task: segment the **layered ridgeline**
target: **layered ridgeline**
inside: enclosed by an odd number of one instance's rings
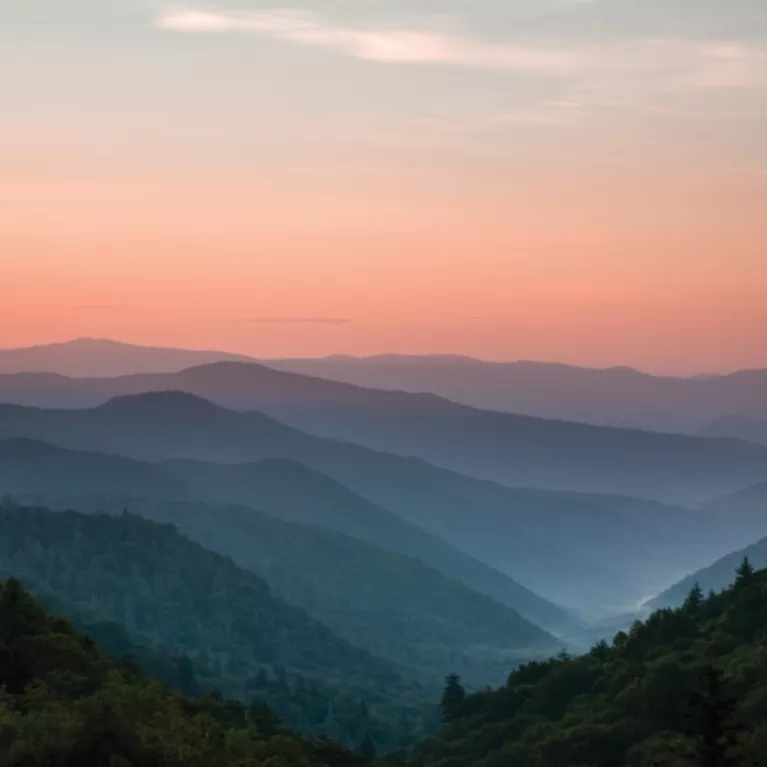
[[[225,352],[139,346],[102,339],[79,338],[73,341],[12,349],[0,349],[0,373],[54,373],[65,376],[83,377],[88,376],[114,376],[147,373],[179,371],[192,366],[221,361],[248,361],[249,357]]]
[[[403,556],[332,531],[286,522],[245,507],[98,497],[77,499],[79,510],[118,513],[123,508],[158,522],[174,524],[180,531],[208,549],[233,558],[239,566],[263,576],[277,596],[304,609],[353,644],[409,668],[409,674],[432,687],[448,667],[460,672],[473,686],[497,683],[514,666],[531,659],[549,656],[563,646],[578,645],[579,633],[572,639],[557,639],[523,618],[517,612],[446,577],[414,558]]]
[[[81,510],[119,512],[126,509],[162,522],[171,522],[199,542],[268,577],[273,586],[287,589],[291,599],[356,642],[364,623],[368,628],[363,644],[380,654],[442,675],[446,664],[460,667],[468,678],[485,683],[497,678],[499,665],[523,654],[526,659],[550,650],[553,640],[520,616],[570,637],[580,628],[569,614],[474,559],[307,468],[287,461],[269,460],[240,469],[254,507],[268,512],[189,500],[221,497],[225,500],[233,493],[224,480],[202,494],[197,476],[189,489],[167,468],[124,458],[65,450],[29,440],[0,441],[0,492],[29,503]],[[193,474],[219,469],[195,464]],[[394,630],[405,622],[409,631]],[[463,617],[472,614],[470,624]]]
[[[209,697],[191,700],[103,654],[88,636],[77,632],[67,620],[46,614],[32,596],[14,579],[0,586],[0,687],[4,691],[0,700],[0,762],[6,767],[27,767],[31,765],[81,765],[184,767],[291,765],[306,767],[362,767],[370,761],[330,741],[310,741],[281,727],[272,713],[262,705],[246,706]],[[374,744],[367,738],[363,750],[371,757]],[[142,657],[149,660],[153,652],[140,649]],[[164,659],[159,655],[151,665],[160,666]],[[187,661],[187,677],[192,670]]]
[[[83,621],[106,620],[118,624],[136,644],[161,652],[182,654],[194,667],[195,681],[187,680],[185,687],[217,692],[241,701],[263,700],[290,725],[308,732],[323,733],[354,746],[368,737],[381,746],[388,748],[429,728],[428,693],[402,669],[351,645],[305,612],[276,597],[262,578],[188,540],[173,529],[133,516],[86,515],[73,512],[56,513],[33,508],[5,509],[0,510],[0,576],[18,578],[35,593],[53,598],[63,611]]]
[[[767,567],[767,538],[761,538],[755,542],[731,552],[684,577],[647,602],[646,606],[653,609],[663,607],[676,607],[682,603],[691,589],[695,587],[702,589],[705,594],[712,590],[716,592],[731,586],[736,568],[746,559],[758,568]],[[758,528],[767,516],[767,482],[748,487],[737,493],[712,500],[703,506],[708,513],[717,513],[729,521],[732,526],[743,531]]]
[[[525,361],[498,363],[457,356],[415,356],[384,355],[370,358],[336,356],[324,359],[271,360],[264,363],[281,370],[321,377],[372,388],[432,393],[475,407],[571,421],[665,431],[694,432],[713,419],[732,413],[767,419],[767,370],[746,370],[724,375],[712,375],[687,378],[651,375],[626,366],[597,369],[560,364]]]
[[[767,420],[761,420],[739,416],[727,416],[708,423],[699,433],[704,436],[715,437],[730,437],[762,444],[767,444]]]
[[[193,484],[206,500],[258,504],[249,479],[250,468],[236,465],[274,457],[299,462],[327,476],[384,509],[442,539],[552,600],[584,609],[627,609],[686,573],[767,533],[764,522],[757,521],[744,537],[727,526],[685,509],[618,496],[600,496],[513,489],[446,471],[419,460],[367,449],[353,444],[315,437],[284,425],[260,413],[231,411],[189,394],[166,392],[119,398],[95,409],[66,411],[0,406],[0,437],[34,437],[65,447],[121,454],[146,460],[181,459],[230,464],[219,467],[173,463],[168,468]],[[628,476],[635,468],[629,460],[624,468]]]
[[[437,737],[431,738],[401,759],[410,767],[501,767],[562,767],[567,764],[594,767],[673,767],[684,765],[725,765],[751,767],[767,764],[767,665],[767,573],[743,569],[732,589],[707,599],[694,591],[681,609],[656,611],[643,623],[636,623],[628,633],[618,633],[611,644],[599,643],[587,654],[578,658],[558,657],[544,663],[532,663],[511,673],[505,686],[494,691],[466,696],[458,680],[451,678],[445,689],[442,708],[445,725]]]
[[[767,537],[741,550],[728,554],[710,565],[687,576],[671,586],[656,597],[648,601],[646,606],[651,609],[656,609],[666,607],[677,607],[684,603],[691,590],[700,589],[702,593],[718,592],[730,587],[735,579],[737,570],[745,564],[759,568],[767,568]]]
[[[496,363],[452,355],[409,356],[386,355],[364,358],[337,355],[322,359],[293,359],[264,361],[270,368],[374,389],[416,393],[429,392],[473,407],[563,420],[664,431],[695,433],[713,420],[734,414],[767,421],[767,371],[758,370],[685,378],[650,375],[628,367],[598,369],[528,361]],[[26,373],[35,371],[73,376],[112,376],[145,372],[172,373],[193,365],[232,360],[248,361],[243,357],[223,352],[199,352],[173,349],[149,348],[103,340],[79,339],[73,342],[15,350],[0,350],[0,373]],[[111,391],[110,396],[129,391]],[[29,399],[26,404],[44,404]],[[15,392],[23,397],[23,386]]]
[[[173,374],[139,375],[108,379],[70,379],[48,375],[0,376],[0,400],[28,405],[75,407],[99,406],[112,397],[155,391],[186,391],[235,410],[257,410],[291,426],[324,437],[347,440],[374,449],[415,456],[446,469],[512,486],[633,495],[677,503],[691,503],[738,489],[763,478],[767,470],[767,447],[734,441],[593,426],[472,408],[433,395],[374,390],[275,370],[256,364],[224,362],[192,368]]]

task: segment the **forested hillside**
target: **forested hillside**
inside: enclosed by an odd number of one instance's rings
[[[177,461],[157,465],[117,456],[63,449],[31,439],[0,440],[0,495],[34,499],[30,505],[49,506],[52,498],[57,507],[82,508],[84,502],[96,510],[132,509],[138,498],[145,507],[148,500],[159,514],[168,501],[207,501],[214,504],[234,503],[254,508],[286,521],[325,528],[374,544],[379,548],[414,557],[448,577],[515,610],[536,625],[558,632],[570,632],[578,624],[568,612],[544,599],[497,570],[316,471],[293,461],[271,459],[252,464],[226,466]]]
[[[711,591],[717,592],[727,588],[733,583],[737,569],[746,558],[756,568],[767,567],[767,538],[764,538],[741,550],[730,553],[708,566],[691,574],[668,588],[647,603],[647,607],[654,609],[665,607],[678,607],[683,603],[690,590],[697,587],[707,594]]]
[[[17,580],[0,585],[0,763],[5,767],[192,767],[263,767],[267,765],[294,765],[304,767],[361,767],[369,761],[329,741],[309,741],[283,728],[267,707],[257,703],[249,707],[211,697],[192,700],[104,655],[88,636],[78,633],[67,620],[47,615]],[[372,743],[365,741],[368,756],[372,755]]]
[[[616,635],[611,645],[601,642],[581,658],[561,656],[544,663],[531,663],[511,673],[504,688],[466,696],[458,680],[451,677],[444,693],[442,710],[444,725],[439,735],[419,746],[409,758],[403,757],[409,767],[570,767],[672,767],[712,765],[742,767],[767,764],[767,570],[756,573],[745,562],[731,590],[705,598],[699,590],[692,591],[681,609],[656,611],[648,620]]]
[[[497,684],[519,662],[546,657],[568,643],[545,632],[522,618],[516,611],[449,578],[419,561],[329,530],[286,522],[244,506],[178,503],[98,496],[61,501],[49,499],[58,508],[73,508],[90,513],[121,513],[124,509],[157,522],[175,525],[181,532],[208,549],[233,558],[239,566],[263,576],[277,596],[304,609],[354,645],[411,668],[414,677],[435,685],[448,667],[460,672],[471,685]]]
[[[389,747],[417,736],[431,726],[427,693],[392,663],[372,657],[368,651],[355,648],[304,612],[275,597],[264,580],[181,536],[176,530],[128,514],[117,517],[23,508],[0,510],[0,576],[19,578],[35,592],[54,597],[67,614],[109,620],[122,626],[134,643],[161,651],[172,649],[192,661],[199,690],[217,691],[242,701],[265,700],[290,725],[308,732],[324,733],[355,746],[369,736],[378,746]]]

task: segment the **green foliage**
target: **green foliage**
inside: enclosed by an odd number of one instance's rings
[[[452,674],[447,677],[445,686],[441,700],[441,716],[443,724],[447,724],[461,716],[466,695],[465,689],[461,684],[460,677],[456,674]]]
[[[744,557],[740,565],[736,571],[735,587],[741,587],[748,586],[753,580],[755,571],[747,556]]]
[[[130,499],[117,504],[117,499],[98,498],[79,502],[77,510],[121,513],[126,504],[131,512],[160,523],[169,523],[208,549],[233,558],[238,565],[262,576],[285,602],[301,607],[356,646],[370,648],[376,655],[416,670],[417,676],[436,690],[446,668],[455,668],[470,685],[496,684],[503,679],[509,668],[527,659],[548,657],[557,641],[521,617],[517,612],[426,565],[414,556],[406,556],[330,530],[286,522],[246,507],[195,503],[169,503]]]
[[[0,764],[7,767],[267,767],[364,767],[369,760],[327,740],[313,741],[273,725],[264,729],[266,711],[262,706],[246,710],[241,704],[210,697],[192,700],[114,663],[66,620],[47,615],[18,581],[10,580],[0,587]]]
[[[526,664],[510,674],[507,684],[500,689],[466,696],[436,737],[428,739],[403,759],[409,767],[637,767],[765,767],[767,756],[767,571],[755,572],[744,566],[738,583],[726,592],[706,598],[695,588],[683,608],[660,610],[616,636],[611,646],[601,641],[583,656],[572,658],[562,655],[547,661]]]
[[[264,580],[181,536],[173,527],[160,525],[127,514],[117,517],[23,508],[0,510],[0,577],[18,577],[51,608],[67,614],[114,656],[129,657],[134,665],[188,695],[216,691],[243,702],[264,701],[285,724],[315,735],[324,734],[355,748],[368,737],[383,750],[401,745],[401,719],[410,720],[410,743],[431,728],[434,717],[419,686],[404,679],[397,667],[349,644],[307,614],[275,597]],[[15,682],[9,670],[9,691],[16,693],[26,681]],[[260,725],[271,732],[277,725],[267,717]],[[23,674],[23,667],[11,658],[6,662]]]

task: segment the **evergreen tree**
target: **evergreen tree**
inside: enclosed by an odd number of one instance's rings
[[[445,686],[440,703],[442,723],[446,724],[460,717],[461,715],[466,695],[465,689],[461,683],[460,676],[454,673],[447,676]]]
[[[754,569],[747,556],[744,556],[741,564],[736,571],[735,587],[741,587],[749,585],[753,581],[754,573]]]
[[[704,601],[704,596],[700,585],[696,582],[688,594],[683,606],[685,611],[694,615],[698,614]]]
[[[703,668],[700,690],[692,695],[691,702],[691,710],[687,720],[686,733],[692,745],[672,755],[670,762],[676,764],[679,757],[691,767],[742,767],[746,764],[738,740],[740,729],[736,720],[736,701],[726,694],[720,672],[714,667],[710,665]]]

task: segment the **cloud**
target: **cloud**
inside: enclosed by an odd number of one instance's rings
[[[295,317],[281,318],[278,317],[274,318],[250,318],[243,321],[247,323],[260,324],[309,324],[332,325],[339,325],[350,324],[353,320],[345,318],[321,317]]]
[[[619,82],[619,90],[627,85],[665,90],[742,88],[764,83],[767,70],[767,51],[737,41],[697,40],[662,38],[618,39],[599,45],[582,41],[549,45],[490,41],[458,34],[445,34],[427,29],[363,28],[335,24],[309,11],[290,10],[227,11],[183,8],[164,12],[157,20],[157,26],[165,30],[188,33],[253,33],[296,44],[332,49],[356,58],[386,63],[443,65],[551,76],[597,84]],[[539,118],[521,115],[520,120],[534,122]]]
[[[588,63],[581,52],[565,49],[494,43],[461,36],[454,36],[414,29],[361,29],[334,25],[309,12],[299,11],[207,11],[187,9],[165,12],[156,23],[160,28],[177,32],[200,33],[255,32],[277,39],[305,45],[335,49],[354,57],[367,60],[392,63],[431,64],[453,65],[495,70],[550,74],[563,74],[584,69]]]

